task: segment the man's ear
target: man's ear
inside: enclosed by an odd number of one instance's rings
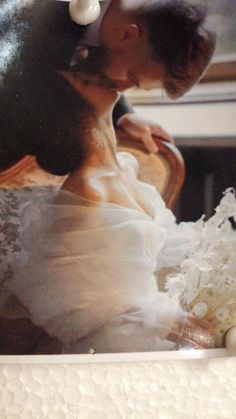
[[[132,42],[137,40],[141,35],[141,29],[138,25],[134,24],[130,24],[126,26],[125,27],[120,36],[120,41],[124,41],[132,43]]]

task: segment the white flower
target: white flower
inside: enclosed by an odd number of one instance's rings
[[[198,294],[199,290],[197,289],[190,289],[185,292],[184,300],[186,303],[187,304],[191,303],[196,297]]]
[[[180,295],[184,290],[184,281],[181,280],[181,276],[179,275],[172,275],[171,278],[172,279],[165,284],[165,289],[168,291],[169,295],[173,296]]]
[[[216,318],[221,321],[225,320],[229,314],[229,309],[225,307],[226,308],[220,308],[216,309],[215,314]]]
[[[214,215],[206,222],[202,218],[194,224],[195,234],[195,238],[191,243],[179,267],[179,271],[173,276],[167,277],[166,289],[170,292],[180,292],[179,299],[186,307],[190,304],[194,304],[193,312],[200,317],[204,317],[209,310],[214,312],[216,317],[219,321],[223,321],[229,314],[229,310],[228,306],[235,301],[235,311],[236,309],[236,232],[227,218],[233,217],[236,221],[236,202],[234,190],[230,189],[225,192],[225,194],[216,210]]]
[[[206,314],[208,310],[208,308],[207,304],[203,302],[198,302],[200,303],[195,304],[193,308],[193,313],[200,318],[203,318]]]

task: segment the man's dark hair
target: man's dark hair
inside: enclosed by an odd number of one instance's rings
[[[207,13],[206,6],[183,0],[160,0],[158,1],[150,1],[141,9],[139,15],[146,25],[154,59],[155,59],[164,65],[166,74],[164,82],[164,87],[168,96],[173,99],[183,95],[201,78],[211,59],[215,48],[216,37],[214,32],[207,27]]]

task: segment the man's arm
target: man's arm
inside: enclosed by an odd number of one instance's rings
[[[135,113],[134,112],[134,110],[132,106],[128,101],[124,95],[121,95],[119,100],[115,106],[114,110],[113,111],[113,123],[115,127],[116,127],[119,120],[122,116],[128,113],[129,114]]]
[[[148,121],[136,114],[124,95],[121,96],[114,109],[113,114],[113,121],[115,128],[119,128],[144,143],[148,151],[155,153],[158,151],[158,148],[152,137],[153,136],[160,138],[165,141],[173,142],[171,136],[159,125],[151,121]]]

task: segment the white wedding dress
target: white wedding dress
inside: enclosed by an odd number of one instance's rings
[[[175,328],[177,321],[186,315],[179,305],[177,297],[169,297],[166,293],[158,291],[157,280],[158,273],[163,267],[178,265],[195,233],[190,223],[176,224],[174,215],[165,205],[160,195],[153,186],[139,181],[139,185],[153,207],[153,218],[146,214],[111,203],[99,204],[84,199],[68,191],[60,190],[46,200],[27,204],[23,212],[22,221],[24,228],[22,239],[22,251],[18,256],[14,269],[15,275],[4,283],[8,293],[16,296],[25,309],[26,314],[35,324],[44,328],[50,336],[55,337],[61,341],[63,353],[87,353],[92,350],[99,353],[110,352],[150,351],[172,349],[175,345],[167,339],[169,332]],[[121,152],[119,156],[120,163],[125,156]]]

